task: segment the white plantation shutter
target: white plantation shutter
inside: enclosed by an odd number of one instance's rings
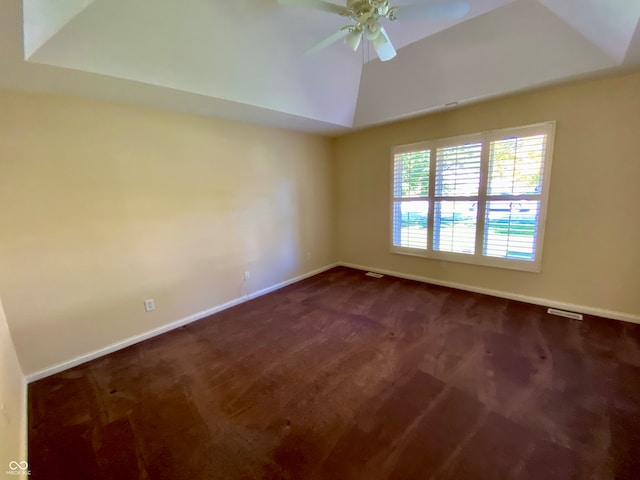
[[[547,134],[541,134],[532,136],[504,138],[490,143],[487,201],[484,242],[484,255],[533,262],[536,257],[536,252],[542,191]]]
[[[484,254],[493,257],[506,258],[530,261],[535,260],[540,202],[520,201],[516,202],[504,201],[488,201],[487,206],[485,225],[485,233]]]
[[[430,149],[401,153],[394,155],[393,195],[393,209],[392,228],[393,232],[392,245],[406,248],[427,249],[427,226],[428,222],[429,196]]]
[[[457,196],[477,196],[479,190],[480,168],[482,143],[474,143],[463,145],[440,148],[437,151],[436,162],[436,196],[456,197]]]
[[[474,207],[478,200],[481,166],[482,142],[441,148],[437,149],[436,160],[436,170],[434,208],[434,226],[433,249],[439,251],[473,254],[475,250],[476,236],[476,214]]]
[[[490,142],[490,154],[488,195],[492,196],[501,195],[516,195],[539,194],[542,188],[544,157],[547,135],[537,135],[528,137],[514,137]]]
[[[392,220],[391,251],[461,262],[533,271],[539,271],[554,130],[555,123],[540,124],[397,147],[393,148],[392,175]]]
[[[394,157],[395,166],[394,185],[394,197],[406,199],[428,196],[430,159],[430,150],[417,151],[399,154]]]

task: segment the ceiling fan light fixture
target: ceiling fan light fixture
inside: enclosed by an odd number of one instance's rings
[[[347,36],[345,39],[345,43],[351,48],[355,51],[357,50],[361,42],[362,36],[362,30],[354,28]]]
[[[376,20],[372,20],[367,23],[366,27],[365,34],[368,40],[373,41],[381,36],[382,27],[380,23]]]

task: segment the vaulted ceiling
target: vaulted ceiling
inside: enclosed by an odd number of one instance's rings
[[[280,5],[274,0],[1,0],[0,5],[0,86],[70,94],[321,133],[335,133],[440,109],[449,104],[488,98],[612,69],[640,67],[640,0],[470,0],[470,14],[459,20],[406,20],[384,23],[399,55],[389,62],[380,62],[366,44],[355,53],[339,41],[315,55],[304,55],[305,50],[346,24],[345,18],[330,13]],[[393,5],[424,3],[428,0],[396,0]]]

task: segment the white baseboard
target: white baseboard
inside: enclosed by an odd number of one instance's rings
[[[538,305],[607,318],[640,324],[640,315],[568,303],[542,298],[483,288],[471,285],[453,282],[449,282],[436,279],[368,266],[359,265],[346,262],[338,262],[338,265],[365,271],[371,271],[405,279],[411,280],[483,294]]]
[[[52,375],[114,352],[196,321],[271,292],[328,270],[338,265],[334,263],[260,290],[232,300],[223,304],[216,306],[143,333],[109,345],[99,349],[53,365],[33,373],[26,375],[26,382],[30,383]]]
[[[105,347],[59,363],[30,374],[26,375],[26,383],[30,383],[98,358],[204,318],[219,312],[323,272],[340,265],[347,267],[365,271],[372,271],[401,278],[483,294],[549,307],[640,324],[640,315],[568,303],[542,298],[483,288],[455,282],[449,282],[436,279],[368,266],[359,265],[346,262],[338,262],[320,268],[296,277],[211,308],[143,333],[109,345]],[[25,429],[23,445],[26,451],[26,411],[27,395],[25,386]]]

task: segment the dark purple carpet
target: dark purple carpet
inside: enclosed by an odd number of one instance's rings
[[[509,479],[640,479],[640,326],[593,317],[580,322],[547,315],[541,307],[393,278],[373,279],[356,270],[337,268],[198,322],[29,385],[29,461],[33,479],[227,479]]]

